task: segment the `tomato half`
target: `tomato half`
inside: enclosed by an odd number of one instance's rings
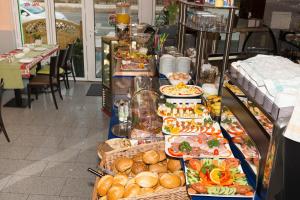
[[[175,152],[174,149],[170,148],[168,148],[168,153],[169,151],[170,155],[177,157],[182,157],[184,154],[181,152]]]

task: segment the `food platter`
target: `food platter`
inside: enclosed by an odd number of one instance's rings
[[[149,64],[140,63],[128,62],[122,62],[122,65],[120,67],[121,70],[126,71],[146,71],[150,70],[148,68]]]
[[[216,136],[220,136],[221,134],[221,130],[219,124],[215,122],[209,118],[195,119],[179,119],[171,117],[166,117],[168,118],[164,118],[163,124],[163,128],[162,129],[165,134],[172,135],[195,135],[204,134]]]
[[[221,135],[221,131],[220,127],[217,122],[213,122],[210,118],[192,119],[180,119],[172,117],[168,117],[163,119],[163,127],[162,129],[165,134],[172,135],[195,135],[204,134],[217,136]]]
[[[165,135],[165,151],[169,156],[178,158],[182,158],[183,156],[200,157],[218,157],[225,158],[232,157],[232,153],[229,146],[228,141],[224,138],[219,138],[202,134],[197,136],[177,136]]]
[[[250,138],[249,136],[245,135],[241,137],[233,137],[232,140],[238,149],[239,149],[246,159],[257,158],[259,158],[259,153],[254,143]]]
[[[253,198],[254,194],[254,189],[249,185],[246,177],[241,167],[239,160],[234,158],[218,159],[207,158],[195,159],[185,158],[185,169],[186,181],[189,195],[194,196],[222,197],[245,198]]]
[[[174,97],[195,97],[199,96],[203,94],[203,91],[201,87],[193,85],[186,85],[182,83],[180,83],[176,85],[165,85],[160,87],[160,92],[165,95],[167,96]]]
[[[137,52],[122,51],[118,51],[115,55],[116,58],[118,59],[122,59],[122,61],[130,61],[135,63],[139,63],[148,64],[149,62],[149,60],[151,56],[148,56],[148,55]]]
[[[200,104],[194,103],[172,103],[166,102],[165,104],[161,104],[158,108],[158,115],[162,117],[167,117],[186,118],[194,118],[209,117],[209,113],[205,106]]]

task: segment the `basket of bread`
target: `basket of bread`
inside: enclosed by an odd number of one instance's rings
[[[105,153],[100,164],[102,168],[112,171],[111,175],[106,175],[101,178],[97,177],[94,188],[93,195],[93,200],[112,200],[123,199],[156,200],[189,199],[185,186],[185,179],[180,160],[168,158],[164,151],[164,142],[156,142],[154,143],[138,145],[126,150],[116,150]]]

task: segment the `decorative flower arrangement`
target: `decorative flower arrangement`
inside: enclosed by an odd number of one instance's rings
[[[159,25],[172,25],[176,24],[176,20],[178,12],[178,0],[163,0],[163,5],[164,7],[162,11],[156,20],[156,24]]]
[[[167,16],[169,26],[170,25],[174,25],[176,22],[176,20],[178,12],[178,5],[177,0],[164,0],[163,2],[164,6],[164,10],[168,11],[167,12]]]

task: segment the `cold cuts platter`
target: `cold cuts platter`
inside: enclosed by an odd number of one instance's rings
[[[193,103],[171,103],[167,102],[165,103],[160,105],[158,109],[158,115],[162,117],[167,117],[186,118],[194,118],[209,117],[209,113],[205,106],[201,104]]]
[[[180,119],[172,117],[168,117],[163,119],[163,127],[162,129],[165,134],[172,135],[195,135],[204,134],[217,136],[221,134],[221,130],[219,125],[218,123],[213,121],[209,118],[205,119]]]
[[[203,134],[198,136],[175,136],[165,135],[165,151],[169,156],[178,158],[182,158],[183,156],[200,157],[221,157],[223,158],[232,157],[232,153],[229,146],[228,141],[224,138],[220,137],[208,136]]]

